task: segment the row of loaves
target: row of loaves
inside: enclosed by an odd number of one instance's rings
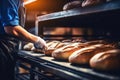
[[[45,55],[52,56],[54,59],[59,60],[68,60],[70,63],[75,64],[89,64],[93,69],[104,70],[118,70],[120,66],[120,50],[116,48],[116,43],[110,43],[103,40],[98,40],[94,41],[89,41],[84,43],[78,42],[67,42],[53,41],[47,42],[48,48],[44,53]]]
[[[67,3],[63,6],[63,10],[67,10],[80,7],[87,7],[101,4],[106,2],[113,1],[111,0],[73,0],[75,1],[71,1]]]
[[[51,56],[57,60],[68,60],[70,63],[75,64],[89,64],[93,69],[104,70],[118,70],[120,66],[120,50],[118,49],[117,48],[117,44],[115,43],[110,43],[103,40],[97,40],[95,41],[89,41],[84,43],[76,42],[72,43],[70,42],[66,42],[60,43],[62,42],[56,41],[50,42],[49,46],[50,46],[48,50],[47,50],[45,54]]]

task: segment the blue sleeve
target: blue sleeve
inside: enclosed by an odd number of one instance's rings
[[[1,14],[3,26],[14,26],[19,25],[19,20],[18,9],[19,5],[18,7],[18,1],[20,0],[2,0],[3,2],[4,3],[0,5],[2,5],[2,12],[1,10],[2,13]]]

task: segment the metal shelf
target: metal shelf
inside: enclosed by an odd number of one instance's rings
[[[120,80],[120,73],[118,72],[104,72],[96,71],[92,70],[89,66],[80,66],[72,65],[68,62],[64,61],[57,61],[55,60],[51,57],[46,56],[43,54],[38,53],[34,53],[30,51],[20,51],[19,55],[19,59],[29,63],[32,65],[34,65],[34,67],[37,67],[44,70],[56,75],[65,78],[63,79],[71,80],[75,79],[76,80]]]
[[[112,0],[114,1],[103,3],[105,4],[102,4],[94,6],[82,8],[78,8],[65,11],[63,11],[52,13],[41,16],[38,16],[37,19],[38,22],[46,21],[51,20],[65,18],[76,16],[82,16],[90,14],[102,13],[100,12],[104,13],[105,12],[110,12],[116,10],[120,10],[120,0]]]
[[[114,33],[119,32],[119,26],[117,25],[120,25],[119,20],[120,22],[120,0],[112,0],[114,1],[107,2],[99,5],[88,7],[81,8],[77,8],[65,11],[56,12],[40,16],[38,16],[36,20],[35,27],[36,35],[42,36],[43,38],[43,28],[46,27],[56,27],[60,26],[67,27],[76,27],[93,28],[95,30],[103,30],[99,32],[102,32],[103,31],[107,33],[107,32]],[[114,29],[115,31],[112,30]]]

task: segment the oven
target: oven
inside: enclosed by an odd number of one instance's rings
[[[113,1],[106,3],[100,5],[83,8],[78,8],[65,11],[63,11],[47,14],[42,16],[38,16],[36,19],[36,28],[35,26],[36,35],[37,35],[43,38],[47,41],[48,40],[57,40],[61,41],[63,40],[67,40],[84,39],[89,41],[90,40],[104,39],[108,39],[112,41],[119,41],[120,39],[119,27],[120,25],[120,1],[118,0],[113,0]],[[24,68],[28,72],[23,74],[17,73],[17,76],[23,80],[120,80],[120,72],[118,71],[109,72],[95,71],[92,69],[87,65],[80,66],[78,65],[71,65],[69,62],[65,61],[57,61],[53,59],[53,58],[49,56],[45,56],[45,55],[41,53],[37,53],[30,51],[28,51],[20,50],[18,57],[17,65],[19,65],[19,67]],[[55,31],[58,29],[58,32],[52,32]]]

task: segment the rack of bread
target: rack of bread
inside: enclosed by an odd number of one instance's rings
[[[120,72],[119,74],[120,68],[119,70],[120,65],[119,60],[120,62],[120,55],[119,42],[114,42],[103,40],[82,41],[76,41],[78,42],[70,41],[59,41],[53,40],[55,41],[48,41],[47,44],[49,46],[47,50],[43,52],[37,52],[37,53],[31,50],[27,51],[26,50],[22,50],[19,54],[19,57],[21,60],[24,59],[24,61],[32,63],[35,66],[39,67],[44,70],[59,76],[61,77],[64,76],[64,80],[65,79],[74,80],[72,79],[78,80],[83,79],[87,80],[88,78],[91,80],[102,80],[100,79],[109,80],[119,80],[120,78]]]
[[[40,16],[37,17],[36,24],[36,35],[45,38],[47,37],[46,42],[47,42],[48,49],[44,50],[35,49],[33,43],[24,44],[22,49],[19,53],[19,60],[25,62],[30,63],[32,67],[33,66],[37,73],[36,67],[37,68],[39,68],[61,77],[65,76],[64,77],[65,80],[120,80],[120,46],[119,42],[120,40],[119,28],[118,30],[120,23],[119,24],[120,16],[120,0],[114,0],[110,1],[108,0],[109,2],[104,3],[100,5],[96,5],[82,8],[77,8],[58,12],[52,13],[46,15]],[[55,39],[52,40],[48,38],[49,37],[55,36],[53,35],[44,35],[43,32],[43,27],[57,27],[55,26],[76,27],[80,28],[81,26],[87,28],[89,27],[95,30],[97,30],[92,36],[90,35],[78,35],[76,40],[72,38],[67,40],[61,40]],[[65,37],[67,36],[72,37],[76,35],[63,35]],[[88,39],[85,37],[90,37],[93,39]],[[98,33],[104,33],[101,35]],[[102,39],[97,37],[101,37],[102,36]],[[81,36],[83,36],[82,38],[81,40]]]
[[[43,52],[40,51],[42,50],[36,50],[31,47],[35,47],[32,45],[31,44],[33,43],[29,43],[24,46],[23,49],[26,50],[32,51],[36,53],[44,54],[45,56],[49,56],[53,58],[57,61],[57,60],[60,61],[60,60],[63,61],[67,61],[72,64],[85,65],[90,65],[91,68],[105,71],[119,70],[120,65],[119,61],[120,63],[120,54],[119,43],[117,42],[111,42],[103,40],[97,40],[82,42],[74,42],[66,41],[68,42],[60,41],[52,40],[54,41],[49,41],[47,42],[48,48],[48,49]],[[101,63],[101,67],[100,65]],[[110,66],[112,67],[109,67]]]

